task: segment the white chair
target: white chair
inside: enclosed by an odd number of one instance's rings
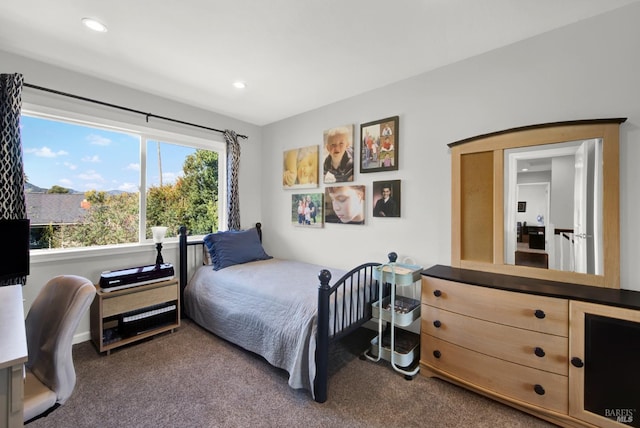
[[[25,318],[28,352],[28,360],[26,364],[26,376],[24,390],[24,423],[46,416],[58,407],[66,402],[71,395],[75,386],[76,376],[72,356],[72,340],[80,320],[89,307],[96,294],[95,286],[88,279],[73,275],[62,275],[50,279],[39,293]]]

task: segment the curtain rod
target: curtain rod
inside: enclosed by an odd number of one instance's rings
[[[30,88],[47,92],[80,100],[97,104],[138,114],[145,115],[147,123],[150,117],[189,126],[216,132],[221,133],[225,131],[217,129],[180,120],[154,114],[122,106],[101,101],[60,91],[39,86],[24,82],[23,86]],[[247,139],[248,137],[237,133],[237,137]]]

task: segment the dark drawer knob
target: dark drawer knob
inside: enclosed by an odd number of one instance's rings
[[[437,290],[434,290],[433,294],[435,295],[433,296],[439,297],[443,294],[442,293],[441,291],[436,289]]]
[[[434,350],[433,353],[434,357],[439,359],[441,356],[441,352],[438,350]]]
[[[544,357],[545,355],[545,353],[543,349],[539,347],[535,347],[534,352],[536,356],[540,357]]]
[[[571,364],[576,367],[578,368],[582,368],[584,365],[583,361],[579,358],[577,357],[573,357],[571,360]]]
[[[441,323],[439,320],[435,320],[433,323],[433,324],[436,328],[440,328],[442,324]]]
[[[534,387],[534,391],[539,395],[543,395],[545,394],[545,390],[541,385],[537,384]]]
[[[536,309],[534,313],[535,317],[539,319],[544,319],[546,316],[545,312],[539,309]]]

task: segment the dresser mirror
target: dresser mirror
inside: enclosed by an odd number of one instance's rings
[[[602,214],[603,170],[602,155],[603,140],[599,138],[504,150],[505,166],[504,176],[505,180],[505,264],[523,265],[547,269],[602,275],[604,267],[603,251]]]
[[[619,289],[619,125],[626,120],[617,118],[566,122],[530,126],[479,136],[449,144],[452,155],[452,265],[456,267]]]

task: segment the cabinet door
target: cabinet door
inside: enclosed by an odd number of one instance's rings
[[[640,371],[637,367],[640,360],[640,311],[626,309],[583,302],[570,301],[570,366],[569,371],[570,415],[601,427],[640,427]]]

